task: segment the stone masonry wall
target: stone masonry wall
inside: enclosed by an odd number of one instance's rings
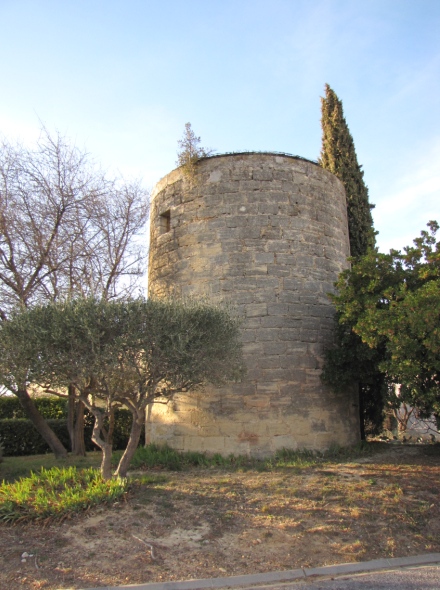
[[[151,441],[165,442],[178,449],[266,456],[283,447],[324,450],[333,444],[348,445],[359,441],[357,396],[354,390],[336,394],[320,382],[323,346],[331,342],[334,310],[327,297],[340,271],[347,267],[349,248],[344,187],[335,176],[311,162],[284,155],[247,153],[211,157],[198,162],[197,182],[190,183],[178,168],[158,182],[152,195],[149,288],[150,295],[179,294],[206,295],[211,298],[231,300],[244,319],[242,337],[248,373],[243,383],[177,396],[172,404],[151,407],[147,419],[147,435]]]

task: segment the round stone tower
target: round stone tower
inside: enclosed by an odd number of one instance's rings
[[[152,195],[149,276],[149,294],[159,296],[170,294],[207,296],[213,300],[230,300],[243,317],[242,337],[247,373],[244,382],[179,395],[168,405],[157,404],[150,408],[147,418],[147,440],[167,443],[176,449],[267,456],[280,448],[324,450],[333,444],[345,446],[359,441],[358,399],[355,390],[335,393],[320,381],[324,347],[331,342],[334,310],[327,296],[339,273],[348,266],[349,247],[345,192],[342,183],[333,175],[316,164],[297,157],[268,153],[241,153],[204,158],[197,163],[197,177],[190,182],[180,167],[166,176],[156,185]]]

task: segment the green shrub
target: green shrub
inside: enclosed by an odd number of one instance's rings
[[[138,447],[134,455],[130,465],[133,468],[150,468],[159,467],[177,471],[182,470],[184,463],[183,454],[165,445],[158,445],[153,443],[148,445],[145,447]]]
[[[0,442],[4,448],[3,455],[8,456],[18,456],[42,454],[51,452],[49,447],[33,425],[31,421],[23,418],[15,418],[13,419],[0,419]],[[115,426],[113,434],[113,446],[115,450],[125,449],[129,438],[132,417],[130,411],[123,409],[118,409],[115,413]],[[67,421],[65,417],[61,419],[47,419],[48,424],[52,429],[66,448],[70,449],[70,440],[67,427]],[[94,422],[93,416],[86,410],[85,417],[85,426],[84,435],[86,451],[92,451],[98,448],[91,440]],[[140,444],[144,444],[144,433],[142,433]],[[51,405],[47,403],[46,407],[52,412],[56,405],[51,410]],[[10,404],[9,411],[15,405]],[[55,400],[65,403],[64,400]]]
[[[71,467],[60,469],[55,467],[46,471],[43,467],[39,473],[33,473],[28,477],[12,483],[1,483],[0,488],[0,520],[5,522],[24,521],[52,518],[59,518],[73,512],[79,512],[99,503],[110,502],[121,496],[126,490],[128,483],[124,480],[103,480],[98,470],[92,468],[81,470]]]
[[[4,447],[4,456],[18,456],[39,454],[43,454],[51,450],[33,425],[31,421],[24,419],[8,419],[4,420],[0,420],[0,441]],[[64,445],[68,448],[70,444],[66,419],[62,420],[47,420],[48,424]]]
[[[46,419],[60,419],[67,418],[67,403],[65,399],[59,398],[52,396],[47,396],[43,397],[32,398],[40,414]],[[0,420],[7,419],[26,419],[26,415],[20,403],[19,399],[15,396],[7,396],[5,397],[0,397]]]

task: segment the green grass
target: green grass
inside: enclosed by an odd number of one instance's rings
[[[63,468],[55,467],[49,469],[41,468],[40,472],[33,473],[12,483],[3,482],[0,487],[0,521],[11,522],[59,518],[69,514],[85,510],[97,504],[105,502],[111,502],[123,495],[127,488],[126,480],[115,479],[107,481],[103,480],[99,472],[95,468],[81,469],[72,466]]]
[[[46,469],[50,469],[54,467],[67,467],[74,466],[81,469],[90,467],[99,468],[101,461],[101,452],[89,452],[86,457],[79,457],[71,455],[64,459],[56,459],[53,454],[49,454],[14,457],[4,457],[3,461],[0,465],[0,480],[4,480],[8,482],[12,482],[20,478],[29,476],[31,472],[39,471],[42,467]]]
[[[310,467],[327,462],[335,462],[348,460],[361,455],[369,454],[373,451],[370,445],[363,443],[350,449],[335,447],[324,453],[320,453],[308,450],[295,451],[287,449],[280,449],[272,458],[264,459],[256,459],[243,456],[230,455],[225,457],[217,453],[212,455],[199,452],[180,452],[165,445],[151,444],[145,447],[139,447],[136,451],[131,464],[132,469],[166,469],[174,471],[179,471],[194,467],[209,468],[222,468],[228,470],[236,470],[251,469],[259,471],[268,471],[279,468],[294,468],[298,469]]]
[[[11,522],[59,518],[63,518],[73,513],[85,510],[96,504],[114,501],[127,491],[127,482],[119,480],[104,481],[99,474],[101,452],[90,452],[85,458],[69,455],[66,459],[58,460],[51,455],[6,458],[0,465],[0,475],[3,481],[0,487],[0,521]],[[283,449],[277,452],[272,458],[259,460],[246,457],[231,455],[225,458],[219,454],[210,455],[198,452],[179,452],[167,446],[153,444],[137,449],[131,465],[131,469],[150,471],[149,473],[137,474],[132,483],[137,486],[157,485],[167,480],[167,476],[151,473],[151,470],[162,470],[179,471],[194,468],[206,469],[215,468],[227,472],[252,470],[257,471],[275,471],[282,469],[300,470],[353,459],[362,455],[374,453],[375,449],[374,445],[363,445],[350,449],[334,448],[326,453],[318,453],[306,450],[298,451]],[[118,451],[113,454],[112,463],[116,466],[122,452]]]
[[[136,451],[131,463],[131,467],[135,469],[145,469],[158,468],[179,471],[194,467],[200,467],[204,468],[213,467],[222,467],[227,469],[231,469],[253,465],[255,461],[246,457],[232,455],[225,457],[217,453],[212,455],[200,452],[180,452],[166,445],[158,445],[153,443],[144,447],[139,447]]]
[[[287,449],[281,449],[273,457],[266,459],[254,459],[244,456],[230,455],[225,457],[217,453],[212,455],[199,452],[179,452],[165,445],[152,444],[137,449],[131,464],[131,469],[137,470],[154,469],[164,469],[174,471],[179,471],[194,467],[205,468],[217,468],[229,470],[247,470],[268,471],[279,468],[292,468],[301,469],[328,462],[336,463],[342,460],[349,461],[357,457],[371,454],[383,447],[381,443],[363,443],[350,449],[335,447],[324,453],[319,453],[306,450],[295,451]],[[101,452],[89,452],[86,457],[78,457],[70,454],[66,459],[57,459],[51,454],[20,457],[5,457],[0,465],[0,479],[11,482],[44,468],[75,466],[80,469],[91,467],[99,469],[101,458]],[[112,464],[116,466],[123,451],[114,451],[112,458]]]

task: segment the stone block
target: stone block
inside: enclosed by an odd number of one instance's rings
[[[252,177],[254,180],[263,181],[271,181],[273,178],[273,171],[271,168],[265,167],[264,168],[260,168],[252,170]]]
[[[261,231],[259,226],[246,226],[238,228],[237,227],[238,233],[238,239],[243,240],[256,239],[260,239],[261,237]]]
[[[273,453],[279,450],[284,449],[296,450],[296,446],[293,434],[287,434],[285,435],[275,435],[271,437],[271,446]]]
[[[259,213],[266,215],[277,215],[279,211],[279,207],[278,203],[259,203],[258,205],[258,209]]]
[[[268,312],[268,307],[266,303],[259,303],[257,304],[248,304],[246,307],[246,316],[250,318],[255,317],[257,317],[266,316]]]
[[[274,239],[267,239],[267,241],[266,248],[268,252],[288,252],[290,249],[290,245],[288,240]]]
[[[271,368],[271,369],[276,368],[280,368],[281,360],[279,356],[262,356],[264,357],[259,360],[259,367],[263,370]]]
[[[242,329],[240,337],[241,341],[243,344],[248,343],[252,343],[256,341],[257,333],[257,331],[253,329]]]
[[[271,382],[258,382],[257,385],[257,394],[259,395],[263,395],[278,394],[279,392],[279,386],[277,383]]]
[[[251,265],[253,266],[248,266],[245,270],[245,276],[256,276],[267,275],[268,273],[268,269],[267,265]]]
[[[253,254],[254,263],[257,265],[262,264],[273,264],[275,256],[273,252],[257,252]]]
[[[261,326],[264,328],[282,328],[289,324],[289,319],[287,316],[275,315],[270,315],[261,318]]]
[[[263,353],[266,355],[280,355],[286,353],[287,345],[285,341],[275,340],[271,339],[271,340],[262,342],[263,348]]]
[[[270,400],[267,395],[262,396],[247,396],[244,400],[244,404],[245,408],[250,408],[259,410],[264,409],[270,409]]]
[[[319,340],[319,330],[303,329],[301,329],[300,334],[300,340],[303,342],[318,342]]]
[[[267,269],[267,273],[269,276],[282,277],[290,277],[291,275],[291,268],[286,266],[283,266],[276,264],[272,265],[268,265]]]

